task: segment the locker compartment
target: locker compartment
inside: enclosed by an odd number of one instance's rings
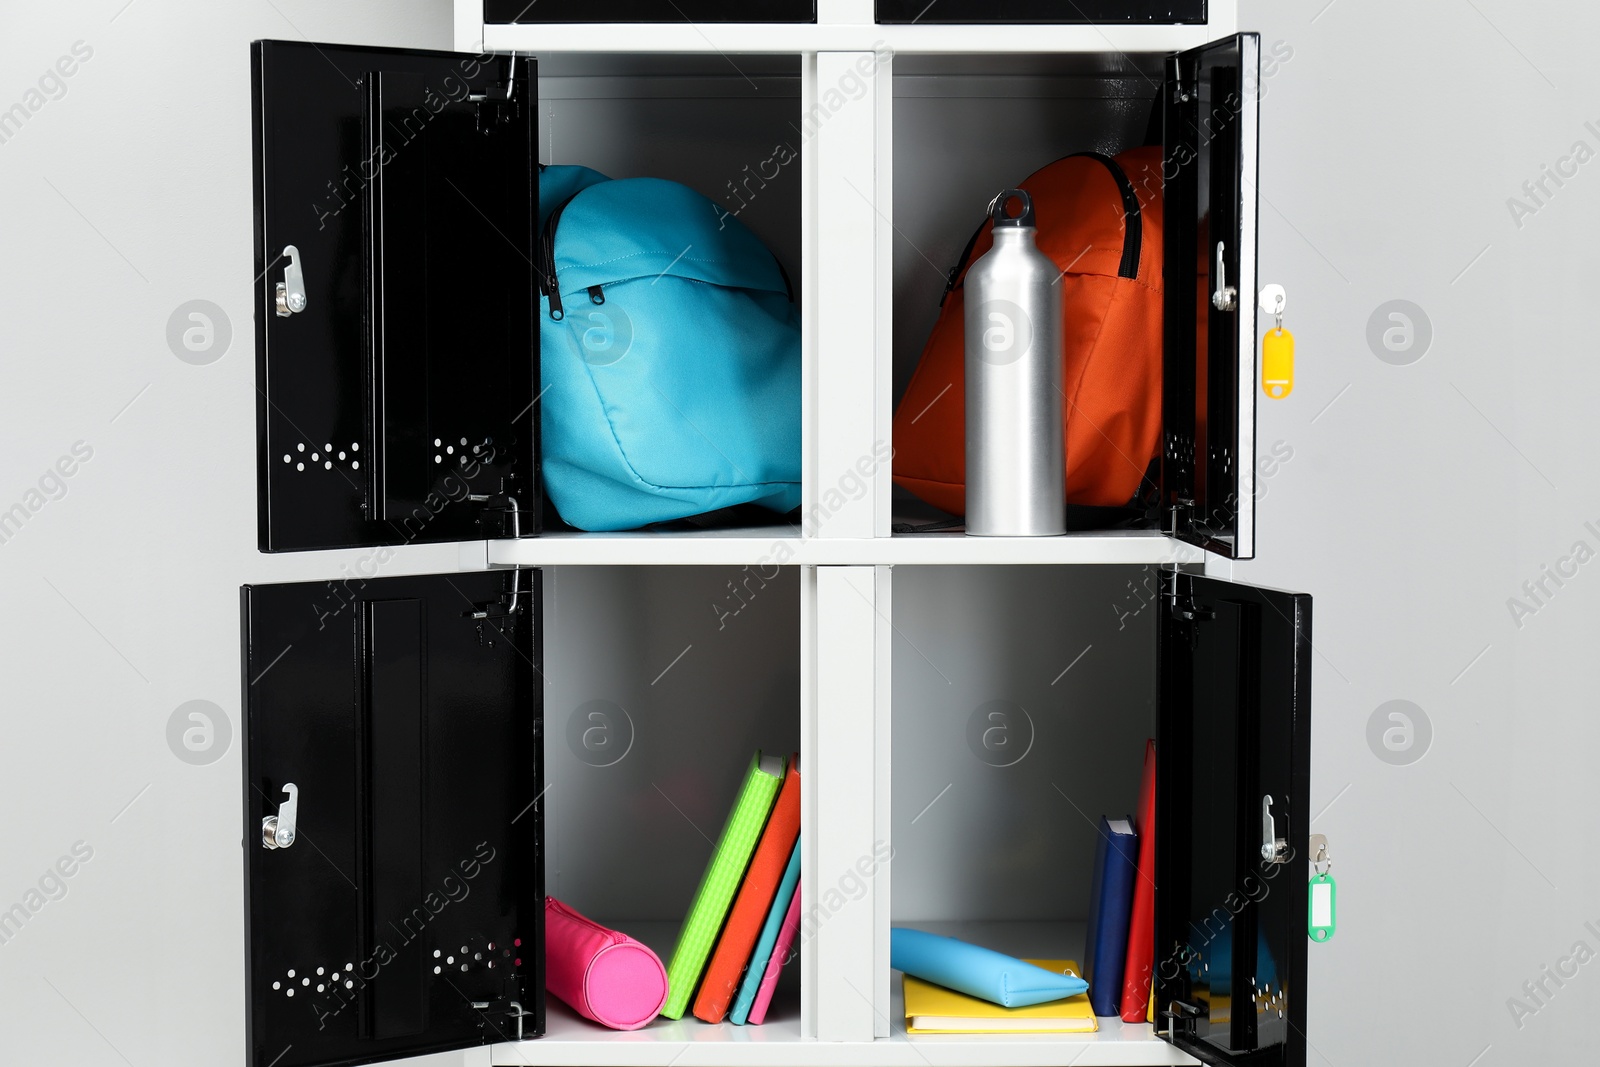
[[[574,567],[248,587],[244,593],[244,683],[248,725],[244,797],[252,1062],[315,1065],[369,1062],[428,1051],[542,1038],[537,1056],[561,1056],[560,1044],[637,1040],[588,1021],[543,994],[543,898],[546,893],[648,945],[669,965],[678,932],[753,752],[790,757],[801,745],[798,570],[708,567]],[[682,1041],[799,1040],[800,964],[788,965],[762,1026],[657,1020],[647,1032]]]
[[[1145,743],[1156,732],[1156,571],[1142,567],[972,567],[895,568],[893,601],[896,624],[892,672],[892,923],[955,937],[1014,955],[1082,962],[1099,819],[1136,816]],[[1176,1062],[1147,1026],[1103,1018],[1097,1035],[1052,1035],[1051,1040],[1142,1044],[1151,1057],[1137,1062]],[[899,973],[891,972],[891,1034],[906,1040]],[[929,1035],[915,1041],[1037,1042],[1039,1037]]]
[[[577,54],[530,58],[261,41],[253,50],[256,190],[258,537],[264,551],[534,536],[545,525],[565,529],[544,498],[540,464],[539,165],[583,164],[614,178],[654,176],[683,183],[709,199],[722,218],[742,222],[773,251],[792,297],[800,273],[799,56]],[[783,525],[783,515],[742,506],[703,520],[657,526],[656,531]],[[694,437],[717,452],[718,419],[687,414],[671,397]],[[696,473],[716,486],[744,478]]]
[[[1309,599],[1145,567],[971,567],[896,568],[892,681],[892,924],[952,936],[1020,957],[1076,960],[1082,967],[1100,817],[1137,819],[1146,740],[1156,738],[1158,763],[1154,869],[1156,1024],[1100,1016],[1098,1033],[1050,1035],[1080,1063],[1211,1063],[1304,1064],[1305,868],[1309,766]],[[1047,1040],[1033,1035],[906,1035],[899,973],[890,972],[892,1039],[985,1046],[984,1062],[1006,1063],[1006,1043]],[[1090,978],[1122,987],[1122,971]],[[1253,966],[1233,969],[1230,961],[1252,957]]]
[[[802,301],[799,57],[792,55],[550,53],[539,55],[541,113],[537,154],[542,165],[583,165],[614,179],[659,178],[681,183],[710,201],[719,227],[741,223],[770,250],[797,305]],[[691,444],[715,470],[688,484],[727,485],[761,480],[743,459],[748,423],[764,417],[753,405],[742,412],[693,406],[710,382],[676,392],[665,365],[651,376],[668,433]],[[597,308],[581,298],[566,311],[566,328],[591,338],[590,322],[606,331],[606,347],[591,358],[586,340],[583,358],[596,364],[593,374],[604,374],[612,363],[633,358],[629,346],[645,350],[644,324],[610,317],[614,303]],[[718,512],[645,526],[654,537],[713,529],[723,536],[772,536],[775,529],[794,529],[777,510],[744,503]],[[646,479],[659,480],[660,471],[646,473],[638,437],[623,448],[630,461]],[[572,532],[550,499],[544,511],[545,529],[556,534]],[[796,478],[800,467],[797,436],[793,464]],[[558,390],[545,396],[545,404],[564,396]],[[548,369],[561,353],[545,353]],[[685,246],[687,258],[706,254]],[[547,369],[544,387],[556,380]],[[550,322],[540,317],[547,338]],[[680,355],[690,354],[678,341]]]
[[[669,967],[677,935],[754,751],[788,758],[801,744],[798,568],[752,570],[726,567],[560,567],[546,569],[545,611],[559,622],[547,631],[544,690],[547,713],[544,747],[547,787],[541,803],[546,837],[546,892],[588,916],[645,942]],[[799,962],[788,964],[764,1025],[703,1024],[688,1011],[680,1021],[659,1018],[642,1031],[620,1034],[583,1019],[553,998],[547,1005],[547,1035],[525,1052],[537,1062],[565,1062],[560,1044],[654,1040],[701,1042],[799,1040]],[[507,1062],[524,1062],[514,1049]]]
[[[1092,152],[1109,157],[1144,144],[1164,146],[1157,172],[1126,175],[1122,204],[1162,196],[1164,217],[1156,261],[1166,282],[1162,321],[1162,382],[1147,391],[1162,414],[1160,433],[1149,455],[1131,455],[1096,430],[1079,442],[1106,454],[1136,489],[1127,499],[1086,506],[1071,501],[1074,483],[1069,472],[1067,530],[1161,530],[1228,556],[1246,558],[1254,553],[1255,211],[1257,38],[1244,33],[1183,53],[1084,53],[1015,56],[919,55],[897,57],[894,67],[893,397],[898,408],[940,312],[942,297],[994,195],[1069,154]],[[915,528],[950,517],[896,485],[894,503],[898,533],[931,534]],[[919,421],[949,396],[939,393],[900,415]],[[1109,203],[1124,218],[1125,250],[1134,242],[1133,210]],[[1069,428],[1096,415],[1070,408],[1066,415]],[[961,301],[964,290],[956,287],[947,299]],[[1223,270],[1213,267],[1220,244]]]

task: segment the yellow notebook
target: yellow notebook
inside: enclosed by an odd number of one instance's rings
[[[1007,1008],[905,975],[902,981],[908,1033],[1084,1033],[1098,1031],[1098,1026],[1086,993],[1030,1007]],[[1053,972],[1082,976],[1076,961],[1032,959],[1025,961]]]

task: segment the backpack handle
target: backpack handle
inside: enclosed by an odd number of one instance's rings
[[[1008,188],[999,193],[990,204],[989,211],[995,226],[1024,227],[1034,227],[1034,217],[1033,201],[1027,191],[1019,188]],[[1007,215],[1007,206],[1014,198],[1021,201],[1021,211],[1015,216]]]

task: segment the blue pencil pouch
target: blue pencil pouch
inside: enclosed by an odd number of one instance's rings
[[[954,939],[907,928],[891,928],[891,967],[918,978],[1009,1008],[1030,1006],[1084,993],[1089,986],[1083,979],[1051,972],[1005,954]]]

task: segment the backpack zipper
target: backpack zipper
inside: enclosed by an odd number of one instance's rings
[[[1107,167],[1117,185],[1122,199],[1125,218],[1124,244],[1117,277],[1132,279],[1137,278],[1142,242],[1141,206],[1136,192],[1122,167],[1112,158],[1096,152],[1082,152],[1068,155],[1061,159],[1084,157],[1095,159]],[[947,276],[947,281],[939,302],[941,308],[962,278],[964,269],[987,220],[974,230],[957,262]]]
[[[542,229],[539,253],[539,262],[536,268],[541,293],[549,297],[550,318],[559,321],[564,318],[564,309],[560,295],[556,272],[554,251],[556,230],[561,216],[565,209],[582,190],[578,191],[560,203],[548,216]]]

